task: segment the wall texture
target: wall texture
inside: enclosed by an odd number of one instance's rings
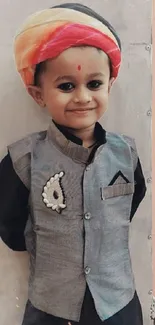
[[[130,242],[132,259],[136,280],[137,289],[143,306],[144,321],[144,325],[149,325],[151,322],[149,317],[151,300],[150,290],[152,289],[151,260],[151,148],[151,9],[152,5],[151,0],[85,0],[81,2],[93,8],[100,13],[114,25],[121,37],[123,45],[123,63],[119,79],[114,86],[111,95],[109,110],[102,121],[105,128],[129,135],[135,138],[147,183],[147,195],[140,207],[131,225],[131,238]],[[6,151],[6,145],[24,136],[28,133],[45,128],[48,122],[48,118],[44,112],[34,104],[30,97],[26,93],[18,76],[15,70],[12,52],[12,45],[14,34],[20,25],[27,16],[37,10],[52,6],[59,2],[51,0],[35,0],[31,1],[17,0],[12,1],[6,0],[1,0],[0,21],[0,28],[2,32],[0,47],[0,69],[1,73],[0,86],[0,157],[2,158]],[[0,241],[0,280],[1,284],[0,289],[0,325],[20,325],[23,313],[27,295],[28,263],[28,257],[26,253],[15,253],[10,250]],[[60,4],[66,1],[59,1]]]
[[[152,100],[152,112],[153,110],[152,119],[152,168],[152,179],[153,183],[152,190],[152,197],[155,198],[155,150],[153,150],[155,147],[155,109],[154,111],[155,103],[155,1],[153,1],[153,13],[152,17],[153,25],[152,35],[153,43],[153,78],[152,89],[153,93]],[[155,201],[153,198],[152,203],[152,234],[153,248],[152,256],[153,276],[153,285],[154,309],[152,314],[155,318],[155,216]],[[154,319],[154,323],[155,325],[155,321]]]

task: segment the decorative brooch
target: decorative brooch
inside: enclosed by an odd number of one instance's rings
[[[50,208],[58,212],[59,213],[61,213],[62,210],[66,208],[66,204],[65,199],[63,188],[61,182],[62,177],[66,174],[63,172],[58,173],[60,174],[56,174],[49,179],[44,187],[43,194],[42,192],[43,201],[49,209]]]

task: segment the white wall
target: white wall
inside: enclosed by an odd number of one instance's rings
[[[85,0],[81,2],[93,8],[100,13],[113,24],[121,36],[123,43],[123,64],[120,76],[112,91],[109,110],[102,122],[108,130],[116,131],[130,135],[136,139],[138,149],[146,179],[150,180],[151,172],[151,117],[149,114],[151,107],[151,78],[150,51],[148,46],[151,42],[151,0]],[[6,0],[1,0],[0,9],[0,28],[1,32],[0,53],[0,69],[1,73],[0,86],[0,156],[2,157],[6,151],[6,145],[16,140],[33,131],[45,128],[48,122],[46,114],[38,107],[33,102],[24,89],[22,84],[15,70],[12,51],[12,44],[14,35],[16,31],[25,18],[34,11],[46,8],[58,3],[58,1],[40,0],[16,0],[12,1]],[[14,253],[10,250],[0,241],[0,280],[1,284],[0,289],[0,325],[20,325],[26,300],[27,292],[28,264],[28,257],[26,253]],[[151,240],[147,238],[151,232],[151,183],[147,183],[148,190],[147,195],[133,221],[131,227],[131,249],[133,264],[138,292],[143,306],[144,320],[144,325],[150,325],[149,312],[151,297],[148,293],[151,288]],[[59,1],[60,4],[66,1]]]

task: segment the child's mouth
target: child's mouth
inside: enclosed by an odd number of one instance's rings
[[[80,109],[68,110],[68,112],[75,114],[85,114],[95,109],[93,108],[89,108],[87,109]]]

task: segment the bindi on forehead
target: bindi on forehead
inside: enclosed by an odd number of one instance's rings
[[[77,67],[78,71],[81,71],[81,65],[77,65],[79,66]]]

